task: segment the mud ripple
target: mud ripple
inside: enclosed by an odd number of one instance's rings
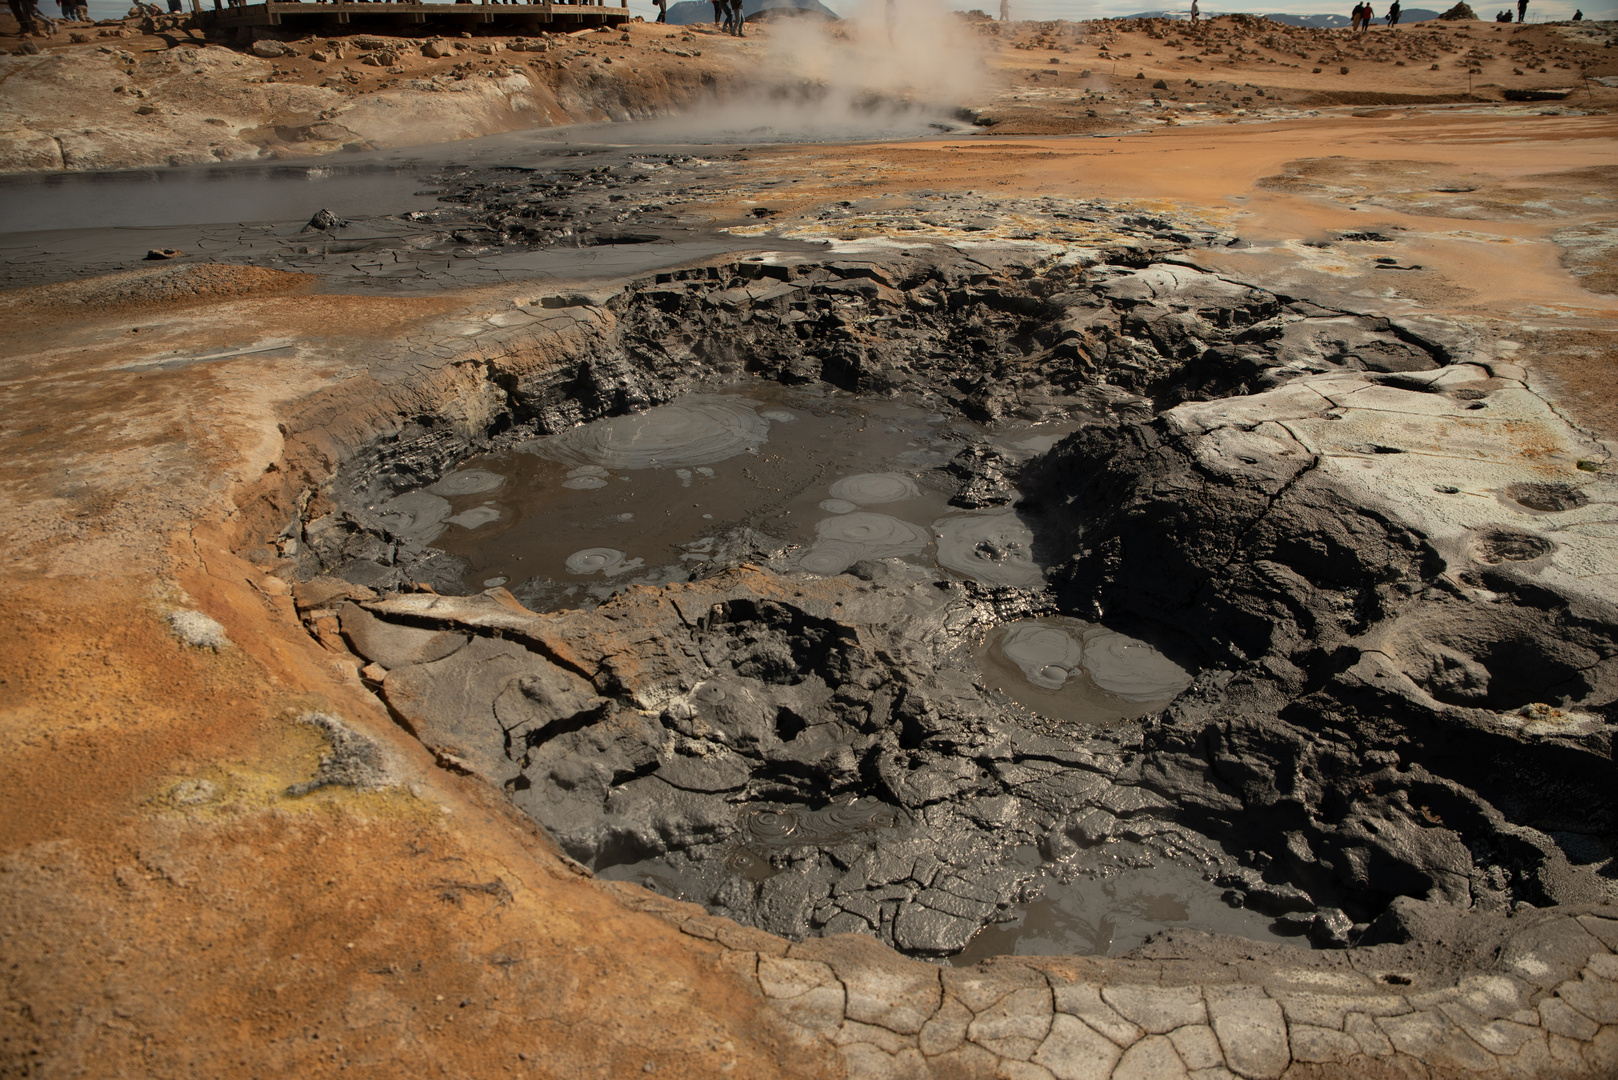
[[[640,568],[643,564],[643,559],[626,560],[625,552],[609,548],[591,548],[575,552],[566,559],[565,564],[568,571],[573,574],[586,575],[599,572],[609,577]]]
[[[842,500],[861,506],[882,504],[918,497],[919,491],[914,481],[898,472],[859,474],[842,478],[831,485],[830,492],[833,499]]]
[[[933,527],[938,537],[938,564],[984,584],[1015,586],[1034,586],[1043,582],[1043,570],[1033,561],[1033,532],[1011,511],[954,516],[935,522]]]
[[[487,470],[469,469],[447,474],[436,483],[430,486],[426,490],[438,496],[457,496],[479,494],[497,489],[504,484],[505,479],[502,475]]]
[[[735,398],[693,397],[637,414],[593,422],[523,446],[542,457],[576,466],[596,466],[612,469],[638,469],[705,465],[754,451],[767,440],[770,422],[755,411],[751,404]]]

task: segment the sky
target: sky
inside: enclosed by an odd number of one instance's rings
[[[1055,20],[1062,19],[1072,21],[1123,16],[1146,10],[1175,10],[1171,0],[1017,0],[1010,0],[1013,19]],[[1300,0],[1291,3],[1285,0],[1247,5],[1225,4],[1210,0],[1199,7],[1204,17],[1227,12],[1311,14],[1348,14],[1355,0]],[[1530,22],[1566,19],[1581,6],[1587,19],[1618,19],[1618,7],[1610,0],[1595,0],[1591,4],[1576,0],[1530,0],[1527,17]],[[120,18],[129,8],[128,0],[89,0],[91,18]],[[997,16],[999,0],[958,0],[947,5],[959,10],[979,9]],[[1489,18],[1498,9],[1514,5],[1515,0],[1469,0],[1480,17]],[[650,0],[630,0],[628,11],[653,22],[657,10]],[[828,7],[846,17],[858,10],[861,0],[822,0]],[[1407,8],[1445,9],[1455,0],[1401,0]],[[58,12],[56,0],[38,0],[41,11],[54,17]],[[160,7],[166,8],[166,0],[157,0]],[[212,0],[202,0],[210,8]]]

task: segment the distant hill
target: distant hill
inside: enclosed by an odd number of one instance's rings
[[[708,0],[684,0],[668,6],[666,23],[674,25],[686,25],[713,22],[713,4]],[[831,19],[839,19],[838,15],[818,0],[744,0],[743,11],[746,18],[766,9],[783,8],[796,8],[815,13]]]
[[[1341,28],[1350,26],[1349,16],[1339,14],[1315,15],[1267,14],[1260,17],[1288,25],[1315,28]],[[1439,13],[1433,10],[1416,8],[1402,8],[1400,24],[1423,22],[1437,18]],[[1186,9],[1172,11],[1162,10],[1141,12],[1123,17],[1132,19],[1161,18],[1185,20],[1187,16]],[[1381,26],[1387,3],[1379,4],[1377,24]],[[1203,17],[1209,18],[1230,12],[1203,11]]]

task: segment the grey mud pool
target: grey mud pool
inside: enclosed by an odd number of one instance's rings
[[[1037,517],[1009,507],[955,508],[937,474],[965,444],[986,444],[1015,464],[1047,451],[1082,422],[1003,423],[992,430],[919,401],[866,399],[828,389],[749,383],[516,443],[505,452],[471,458],[432,484],[370,507],[396,536],[434,546],[462,560],[467,592],[504,587],[532,610],[590,608],[633,586],[659,586],[693,577],[745,552],[773,551],[772,568],[789,574],[858,576],[886,560],[989,588],[1040,590],[1048,568]],[[1008,856],[1029,875],[1019,904],[978,934],[953,962],[967,963],[998,954],[1116,954],[1134,947],[1153,931],[1182,926],[1279,941],[1268,916],[1245,910],[1195,864],[1170,861],[1134,838],[1102,834],[1090,839],[1107,847],[1080,870],[1029,844]],[[1008,620],[978,635],[970,653],[977,679],[1021,708],[1071,732],[1105,731],[1160,710],[1191,683],[1191,675],[1145,641],[1094,623],[1057,615]],[[783,872],[779,864],[791,851],[847,844],[900,824],[898,813],[868,799],[825,807],[742,806],[740,840],[729,849],[725,866],[740,878],[762,881]],[[680,874],[656,857],[596,866],[598,874],[685,896]]]

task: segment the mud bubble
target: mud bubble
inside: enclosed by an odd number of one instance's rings
[[[978,659],[992,686],[1022,706],[1053,718],[1088,724],[1105,724],[1134,719],[1163,708],[1191,683],[1191,676],[1151,644],[1092,623],[1065,617],[1047,617],[1003,624],[991,631],[978,651]]]
[[[762,880],[780,872],[774,861],[782,854],[797,849],[813,848],[824,849],[866,842],[882,831],[897,828],[901,822],[900,810],[875,800],[847,797],[818,810],[802,806],[743,806],[737,813],[738,839],[725,856],[725,867],[750,880]]]

